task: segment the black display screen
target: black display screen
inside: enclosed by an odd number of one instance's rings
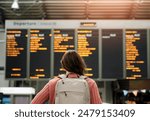
[[[147,30],[145,29],[127,29],[126,32],[126,79],[142,79],[147,78]]]
[[[75,48],[75,30],[71,29],[55,29],[54,32],[54,76],[57,76],[59,74],[63,74],[65,73],[63,68],[61,66],[60,62],[63,55],[67,50],[74,50]]]
[[[16,79],[27,78],[27,38],[28,40],[27,35],[27,30],[25,29],[7,29],[6,32],[6,78],[13,78],[11,79],[15,78]]]
[[[78,52],[83,59],[84,59],[87,66],[86,71],[88,72],[85,75],[89,77],[95,78],[99,78],[99,58],[98,54],[99,48],[99,30],[97,29],[78,29],[77,33],[78,35],[77,34],[78,40],[78,46],[77,48]]]
[[[102,29],[102,78],[123,78],[123,30],[121,29]]]
[[[51,30],[41,29],[34,29],[30,30],[30,79],[35,79],[46,78],[50,78],[51,67],[50,66],[51,58],[50,60],[51,56],[51,49],[50,51],[51,43]]]

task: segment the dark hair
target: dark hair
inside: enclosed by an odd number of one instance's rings
[[[62,66],[66,71],[75,73],[80,75],[84,75],[86,65],[84,61],[78,53],[74,50],[69,50],[62,56],[61,63]]]

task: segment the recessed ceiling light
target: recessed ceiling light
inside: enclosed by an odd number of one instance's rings
[[[12,5],[11,8],[14,9],[19,9],[19,7],[18,0],[14,0]]]

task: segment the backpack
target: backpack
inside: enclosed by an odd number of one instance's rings
[[[85,79],[86,77],[85,76],[81,76],[78,78],[67,78],[66,75],[61,75],[58,77],[62,78],[57,82],[55,89],[55,104],[89,104],[90,102],[90,96],[89,87],[87,81]]]

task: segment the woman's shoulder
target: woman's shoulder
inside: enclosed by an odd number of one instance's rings
[[[57,81],[61,78],[57,77],[52,78],[54,79],[50,79],[48,83],[49,85],[57,83]]]
[[[94,79],[87,77],[86,79],[88,83],[92,85],[92,84],[96,83]]]

